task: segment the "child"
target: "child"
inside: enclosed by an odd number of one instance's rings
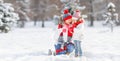
[[[58,46],[63,47],[61,46],[62,44],[65,44],[65,41],[66,41],[66,43],[71,45],[67,45],[66,47],[68,48],[65,50],[65,48],[61,49],[59,48],[59,49],[56,49],[56,53],[58,53],[58,52],[60,53],[60,52],[65,51],[66,54],[69,55],[69,53],[71,53],[73,50],[74,47],[72,47],[73,45],[71,43],[73,42],[71,42],[72,37],[74,32],[74,28],[76,28],[79,24],[83,22],[83,20],[81,18],[78,21],[73,22],[74,20],[72,19],[73,18],[72,15],[69,14],[68,12],[68,10],[64,10],[64,16],[63,17],[64,24],[59,24],[58,28],[59,27],[59,29],[62,29],[61,33],[60,34],[59,38],[58,38],[58,42],[60,45]],[[57,47],[58,45],[54,47]],[[66,35],[66,36],[65,35]],[[65,36],[65,37],[64,37]]]
[[[83,35],[84,31],[83,33],[84,29],[84,19],[83,22],[77,26],[74,30],[73,41],[74,39],[75,49],[75,57],[77,57],[82,56],[82,55],[81,42],[83,38]],[[76,18],[82,17],[79,15],[81,14],[79,10],[76,10],[73,16]]]
[[[72,14],[71,16],[68,12],[64,14],[63,18],[64,24],[62,26],[62,33],[61,31],[60,36],[65,36],[62,34],[67,33],[67,42],[71,42],[71,38],[72,38],[74,32],[74,28],[75,28],[84,21],[80,18],[78,21],[76,21],[74,20],[72,16]],[[73,22],[74,21],[76,22]]]

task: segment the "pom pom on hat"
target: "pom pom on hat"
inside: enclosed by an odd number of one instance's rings
[[[65,9],[64,12],[64,14],[68,14],[69,13],[68,9]]]
[[[76,12],[80,12],[80,10],[76,10]]]

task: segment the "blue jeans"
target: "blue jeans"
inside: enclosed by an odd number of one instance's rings
[[[82,56],[82,52],[81,45],[81,41],[77,40],[74,40],[75,48],[75,55]]]
[[[59,49],[61,49],[62,45],[61,47],[61,44],[56,44],[58,45],[54,45],[56,50]],[[62,51],[55,55],[57,55],[66,54],[66,50]]]
[[[70,43],[67,45],[67,52],[69,53],[73,52],[73,51],[75,48],[74,44]]]
[[[59,36],[58,40],[58,44],[59,43],[63,44],[65,41],[63,38],[63,36]],[[67,36],[69,37],[67,37],[67,42],[71,42],[72,37]]]
[[[63,46],[67,47],[65,48],[67,49],[56,54],[57,55],[59,55],[69,53],[73,52],[73,51],[75,48],[74,44],[70,43],[67,44]],[[60,44],[59,44],[55,45],[55,47],[56,50],[59,49],[57,50],[61,49],[62,45]]]
[[[58,43],[63,44],[64,43],[63,36],[59,36],[58,41]]]

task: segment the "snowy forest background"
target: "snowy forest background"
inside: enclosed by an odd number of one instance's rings
[[[54,49],[54,45],[53,47],[55,41],[53,35],[55,34],[55,30],[56,26],[54,23],[53,18],[54,15],[61,15],[61,11],[63,8],[63,3],[60,2],[63,0],[3,0],[5,4],[6,3],[10,3],[10,7],[11,5],[14,9],[13,11],[19,15],[19,18],[16,19],[14,27],[11,27],[10,31],[6,33],[2,32],[0,32],[0,61],[120,61],[120,47],[119,49],[120,43],[120,4],[120,0],[75,0],[77,1],[76,3],[80,4],[80,6],[86,7],[83,11],[82,9],[82,14],[87,15],[87,18],[85,18],[85,28],[84,39],[82,42],[83,57],[79,58],[76,58],[72,56],[68,57],[69,56],[51,56],[47,55],[48,53],[48,49]],[[103,24],[105,20],[105,19],[103,16],[104,12],[105,14],[107,10],[107,6],[110,1],[116,5],[116,13],[118,13],[118,19],[119,23],[118,24],[113,26],[114,28],[113,32],[111,32],[110,25],[104,26]],[[0,14],[1,16],[1,11]],[[0,3],[1,5],[1,1]]]
[[[54,15],[61,15],[61,10],[63,7],[62,8],[63,4],[59,1],[61,0],[4,0],[4,2],[11,3],[13,4],[13,8],[14,7],[16,12],[19,13],[20,19],[22,21],[35,21],[34,25],[36,25],[37,20],[38,21],[42,21],[43,22],[49,20],[51,20],[52,19]],[[82,14],[84,14],[88,16],[87,20],[89,21],[92,20],[90,21],[94,20],[92,21],[104,20],[103,16],[101,15],[107,11],[107,6],[109,2],[111,2],[115,4],[116,6],[116,13],[120,14],[120,5],[119,7],[120,0],[77,0],[77,4],[78,2],[81,6],[85,6],[86,7],[85,10],[82,11]],[[95,25],[91,23],[90,25],[92,26]],[[43,24],[42,26],[44,26]]]

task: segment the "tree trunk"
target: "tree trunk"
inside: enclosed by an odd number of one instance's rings
[[[46,27],[45,26],[45,23],[43,19],[42,21],[42,28]]]
[[[34,26],[38,25],[37,24],[37,20],[39,20],[37,18],[39,17],[35,16],[34,19]]]
[[[94,18],[92,14],[90,16],[90,26],[94,26]]]
[[[34,26],[38,25],[37,24],[37,20],[34,20]]]
[[[90,26],[94,26],[94,17],[93,6],[93,0],[90,0],[91,7],[90,10],[91,14],[90,15]]]

